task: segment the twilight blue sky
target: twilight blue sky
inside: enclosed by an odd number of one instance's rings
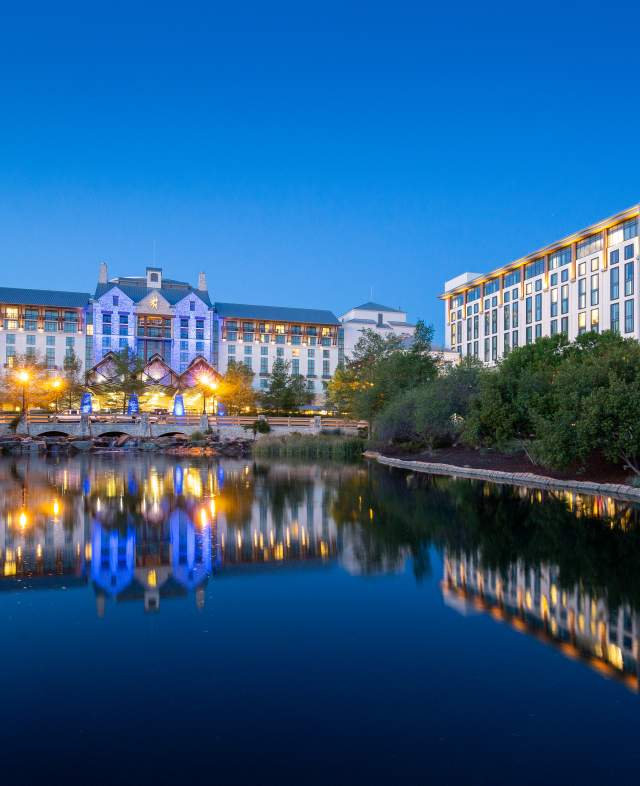
[[[0,14],[0,285],[94,289],[99,260],[107,260],[112,275],[140,273],[155,258],[167,275],[196,281],[197,271],[205,268],[213,296],[220,300],[328,307],[339,313],[370,296],[432,322],[442,336],[442,309],[436,298],[445,279],[465,270],[486,270],[640,200],[638,13],[633,3],[547,2],[530,3],[391,4],[357,3],[55,4],[56,14],[28,2]]]

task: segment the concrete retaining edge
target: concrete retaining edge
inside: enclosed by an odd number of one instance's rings
[[[622,484],[600,483],[557,479],[530,473],[510,473],[502,471],[458,466],[440,463],[408,460],[387,457],[375,451],[364,451],[364,457],[385,465],[427,474],[442,475],[475,480],[484,480],[498,484],[503,484],[550,490],[563,490],[591,496],[598,495],[633,502],[640,501],[640,489]]]

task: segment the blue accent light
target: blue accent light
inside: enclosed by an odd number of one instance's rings
[[[139,413],[139,405],[138,396],[135,394],[130,394],[128,401],[127,414],[131,415],[135,415]]]
[[[177,417],[183,417],[185,414],[184,404],[183,401],[183,397],[181,394],[177,394],[174,399],[173,414]]]
[[[176,495],[182,495],[183,491],[183,468],[179,465],[174,466],[174,491]]]
[[[80,409],[82,414],[92,414],[92,397],[90,393],[86,392],[82,394],[81,405]]]

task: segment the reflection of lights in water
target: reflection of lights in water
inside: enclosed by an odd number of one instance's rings
[[[208,526],[208,516],[207,511],[205,507],[200,508],[200,522],[202,527],[204,528]]]
[[[42,559],[42,546],[41,544],[37,544],[36,549],[36,558],[40,559],[41,557]]]
[[[57,499],[54,499],[52,508],[53,512],[53,514],[56,518],[59,515],[60,511],[60,507],[59,503]]]
[[[148,571],[147,576],[147,585],[151,588],[155,588],[157,585],[157,576],[156,571],[152,569]]]
[[[20,512],[19,517],[18,519],[20,528],[23,529],[26,527],[28,519],[27,517],[26,510],[25,512],[24,510]]]
[[[215,499],[212,498],[209,502],[209,507],[211,515],[211,516],[215,518],[216,514],[216,506]]]

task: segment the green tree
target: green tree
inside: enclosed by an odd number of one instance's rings
[[[73,350],[70,354],[66,355],[63,364],[63,374],[61,380],[61,394],[60,398],[63,402],[65,407],[70,409],[79,407],[82,394],[86,388],[85,380],[82,371],[82,362]]]
[[[36,355],[16,355],[14,359],[12,368],[8,368],[0,377],[0,399],[3,404],[7,404],[16,409],[23,409],[23,404],[26,410],[33,408],[48,408],[55,399],[55,394],[49,367]]]
[[[252,386],[254,374],[246,365],[230,360],[228,365],[227,372],[219,383],[218,396],[225,405],[229,414],[239,414],[244,411],[255,408],[256,396]]]
[[[297,410],[302,406],[309,403],[311,395],[306,386],[304,378],[299,375],[291,375],[289,372],[290,364],[279,358],[273,364],[268,389],[261,395],[261,403],[264,408],[273,412],[291,412]]]
[[[139,357],[126,346],[121,351],[114,353],[108,378],[103,378],[88,385],[89,390],[98,397],[103,405],[113,409],[122,408],[123,415],[126,413],[129,396],[134,395],[143,396],[148,387],[142,376],[145,365],[145,360]]]

